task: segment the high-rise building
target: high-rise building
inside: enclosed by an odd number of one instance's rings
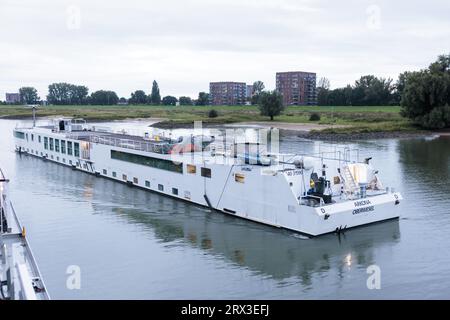
[[[298,71],[300,72],[278,72],[276,75],[276,89],[282,96],[284,105],[317,105],[316,80],[316,73],[306,72]]]
[[[251,98],[253,95],[253,85],[247,85],[246,88],[246,98]]]
[[[6,93],[6,103],[19,103],[20,101],[20,94],[18,93]]]
[[[246,83],[236,82],[210,82],[210,103],[213,105],[241,105],[245,104],[246,100],[246,89],[247,91]]]

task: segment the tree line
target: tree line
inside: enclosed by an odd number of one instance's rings
[[[159,86],[157,82],[153,81],[151,93],[147,95],[144,90],[137,90],[131,94],[129,100],[123,97],[119,98],[116,92],[108,90],[99,90],[89,94],[89,90],[87,86],[70,84],[71,83],[51,83],[48,87],[47,103],[53,105],[115,105],[119,104],[148,105],[175,105],[179,102],[180,105],[209,105],[209,94],[205,92],[200,92],[197,99],[193,99],[184,95],[178,98],[169,95],[161,97]],[[41,100],[36,89],[32,87],[23,87],[19,89],[20,104],[40,104]]]
[[[400,101],[400,96],[397,89],[398,83],[394,84],[392,79],[379,78],[373,75],[366,75],[355,81],[355,85],[348,85],[345,87],[332,90],[330,88],[330,81],[326,78],[321,78],[318,83],[317,92],[317,102],[319,106],[376,106],[399,105]]]

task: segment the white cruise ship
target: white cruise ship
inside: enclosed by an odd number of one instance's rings
[[[89,125],[82,119],[57,119],[51,125],[14,129],[16,151],[67,166],[80,171],[107,178],[210,208],[228,214],[272,226],[291,230],[312,236],[341,231],[354,227],[400,217],[400,203],[402,196],[391,187],[383,186],[376,170],[370,164],[370,158],[360,162],[351,158],[352,151],[347,148],[307,155],[283,154],[269,150],[268,145],[263,143],[238,142],[217,136],[189,135],[173,139],[168,135],[145,132],[139,135],[121,131],[117,132]]]

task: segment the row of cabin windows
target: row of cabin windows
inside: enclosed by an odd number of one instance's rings
[[[44,149],[57,152],[62,152],[60,153],[66,154],[66,150],[68,155],[74,155],[75,157],[79,157],[80,153],[80,147],[79,143],[76,142],[72,143],[71,141],[67,141],[67,149],[66,146],[66,141],[64,140],[55,139],[46,137],[44,137]]]
[[[174,195],[178,195],[178,188],[172,188],[172,194]],[[150,188],[151,186],[150,182],[149,180],[145,180],[145,187]],[[158,184],[158,190],[160,191],[164,191],[164,185],[160,184]],[[122,180],[127,181],[128,181],[128,176],[125,174],[122,175]],[[134,177],[133,179],[133,183],[136,184],[140,183],[139,182],[138,178]],[[114,170],[112,173],[112,177],[116,178],[117,176],[117,174]],[[106,175],[107,175],[108,171],[105,169],[103,169],[103,174]]]

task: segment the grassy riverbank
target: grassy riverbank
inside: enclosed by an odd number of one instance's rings
[[[146,105],[114,106],[89,106],[48,106],[40,108],[37,113],[38,117],[62,116],[73,117],[80,117],[90,120],[98,120],[103,121],[136,118],[161,118],[168,119],[160,124],[164,127],[175,127],[191,125],[193,121],[200,120],[207,124],[217,124],[258,121],[270,123],[269,118],[261,116],[256,106],[150,106]],[[417,130],[410,122],[399,115],[400,107],[396,106],[356,107],[343,106],[329,107],[320,107],[292,106],[287,108],[282,115],[275,118],[276,122],[294,123],[312,123],[328,125],[341,125],[335,128],[328,128],[323,132],[330,133],[346,133],[412,131]],[[31,110],[21,106],[10,106],[0,105],[0,118],[18,119],[23,118],[31,118]],[[309,121],[310,114],[314,112],[320,114],[322,120],[313,122]],[[208,118],[208,111],[212,109],[218,110],[219,117],[214,118]]]

